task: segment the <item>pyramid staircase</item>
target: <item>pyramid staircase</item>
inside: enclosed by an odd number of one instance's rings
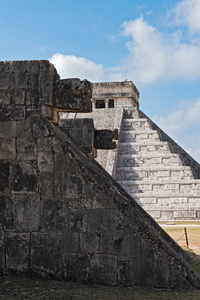
[[[114,175],[115,178],[121,185],[151,216],[157,220],[200,220],[200,181],[199,177],[200,171],[200,165],[194,160],[180,147],[171,139],[155,124],[138,109],[134,108],[126,108],[124,111],[120,136],[117,163]]]

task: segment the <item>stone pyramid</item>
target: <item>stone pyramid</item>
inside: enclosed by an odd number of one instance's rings
[[[130,81],[116,82],[93,83],[93,111],[90,115],[94,120],[95,127],[99,129],[103,127],[110,129],[118,128],[119,134],[119,141],[117,150],[103,151],[99,151],[97,160],[120,184],[150,215],[157,220],[200,220],[200,165],[139,109],[139,93],[134,84]],[[77,113],[76,118],[80,118],[84,116]]]

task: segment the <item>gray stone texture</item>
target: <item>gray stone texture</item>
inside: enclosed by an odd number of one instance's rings
[[[47,61],[32,61],[0,63],[0,73],[8,73],[12,84],[8,90],[18,89],[25,92],[38,89],[37,97],[33,95],[31,103],[25,99],[24,112],[24,120],[20,120],[17,116],[0,114],[0,138],[5,140],[0,148],[1,179],[0,184],[0,273],[30,274],[37,277],[61,279],[107,285],[118,285],[138,287],[158,288],[200,288],[200,277],[190,266],[188,257],[181,249],[116,181],[90,156],[84,154],[65,133],[60,130],[55,121],[43,117],[41,110],[43,105],[51,105],[58,100],[58,90],[54,91],[54,86],[59,78],[53,66]],[[70,88],[70,99],[87,98],[89,94],[88,84],[75,80],[75,88],[80,84],[80,93]],[[18,104],[13,104],[7,107],[12,111],[24,105]],[[6,122],[11,125],[9,130]]]

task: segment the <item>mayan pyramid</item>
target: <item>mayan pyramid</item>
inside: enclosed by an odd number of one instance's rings
[[[121,185],[151,216],[157,220],[200,220],[200,165],[139,109],[139,93],[134,84],[130,81],[116,82],[93,83],[93,112],[86,116],[94,118],[94,124],[97,129],[105,128],[112,129],[117,128],[119,132],[119,141],[116,150],[104,151],[98,151],[98,161]],[[83,114],[71,114],[70,118],[82,118]]]

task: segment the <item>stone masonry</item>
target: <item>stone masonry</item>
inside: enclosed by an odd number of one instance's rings
[[[89,113],[90,117],[94,119],[95,128],[100,129],[105,125],[113,129],[117,128],[119,132],[119,142],[116,150],[98,152],[97,160],[148,213],[157,220],[200,220],[200,165],[142,112],[139,108],[139,93],[133,83],[129,81],[124,82],[98,83],[93,83],[93,94],[92,98],[93,108],[93,112]],[[83,117],[83,114],[74,114],[75,118]]]
[[[59,121],[58,110],[70,113],[91,111],[91,86],[89,82],[76,79],[60,80],[54,67],[47,61],[15,61],[13,62],[0,62],[0,222],[0,274],[25,274],[29,276],[60,279],[115,286],[115,285],[154,288],[200,288],[200,277],[190,265],[191,259],[159,226],[127,192],[105,170],[91,155],[94,151],[94,126],[91,121],[69,122],[63,127]],[[111,132],[108,138],[112,138],[115,132]]]

